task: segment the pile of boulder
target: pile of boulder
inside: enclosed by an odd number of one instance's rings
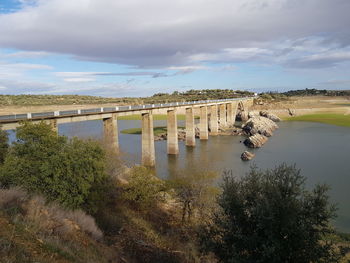
[[[250,112],[248,121],[243,125],[242,130],[248,137],[244,142],[245,145],[250,148],[260,148],[268,141],[268,137],[271,137],[276,129],[278,129],[278,125],[275,123],[280,121],[279,117],[266,111],[260,111],[259,113],[255,112]],[[254,154],[247,151],[241,154],[241,160],[249,160],[253,158]]]

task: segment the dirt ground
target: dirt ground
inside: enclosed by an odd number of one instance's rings
[[[289,109],[295,113],[295,115],[300,115],[316,113],[316,112],[320,113],[324,112],[331,113],[336,113],[348,115],[350,114],[350,97],[339,97],[317,96],[308,97],[294,97],[287,101],[274,102],[262,105],[255,105],[252,110],[268,110],[282,117],[289,116]]]

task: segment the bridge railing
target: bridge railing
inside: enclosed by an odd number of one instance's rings
[[[215,100],[188,101],[184,102],[160,103],[156,104],[136,105],[109,107],[95,108],[87,109],[71,110],[67,110],[48,112],[28,113],[20,114],[4,115],[0,116],[0,122],[6,122],[26,120],[35,119],[45,119],[53,117],[60,117],[86,115],[97,113],[111,112],[128,111],[158,108],[163,108],[181,106],[202,104],[217,103],[228,101],[241,100],[248,99],[252,97],[246,97],[242,98],[235,98]]]

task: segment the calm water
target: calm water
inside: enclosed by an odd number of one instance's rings
[[[252,162],[242,162],[239,155],[247,148],[240,142],[243,138],[239,136],[211,136],[208,141],[196,141],[196,148],[187,148],[181,140],[179,144],[180,154],[176,157],[172,156],[168,157],[166,149],[166,141],[156,141],[156,171],[158,176],[162,178],[172,177],[175,173],[188,168],[199,167],[203,169],[216,171],[220,174],[224,169],[229,169],[239,176],[244,175],[249,169],[252,163],[256,164],[260,168],[271,168],[283,162],[290,164],[295,164],[302,170],[302,174],[308,178],[307,183],[309,187],[319,183],[328,183],[332,188],[330,193],[333,201],[339,204],[338,218],[335,223],[336,227],[342,231],[350,232],[350,128],[315,123],[301,122],[282,122],[279,129],[263,148],[254,150],[256,156]],[[60,134],[72,136],[102,138],[102,121],[97,121],[64,124],[59,127]],[[120,146],[126,160],[131,163],[140,163],[141,155],[141,136],[133,135],[119,134]],[[141,121],[118,121],[119,130],[141,126]],[[167,121],[155,121],[155,126],[165,126]],[[179,121],[179,126],[184,126],[184,121]]]

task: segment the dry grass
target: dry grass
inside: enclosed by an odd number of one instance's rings
[[[82,231],[97,240],[101,239],[103,236],[102,232],[97,226],[93,217],[80,210],[71,211],[63,209],[58,205],[53,203],[48,205],[43,197],[37,196],[31,197],[24,191],[18,188],[12,188],[10,189],[0,189],[0,209],[10,212],[11,216],[16,217],[21,216],[21,219],[29,225],[33,227],[37,232],[45,233],[50,235],[53,234],[65,237],[73,235],[78,231]]]

